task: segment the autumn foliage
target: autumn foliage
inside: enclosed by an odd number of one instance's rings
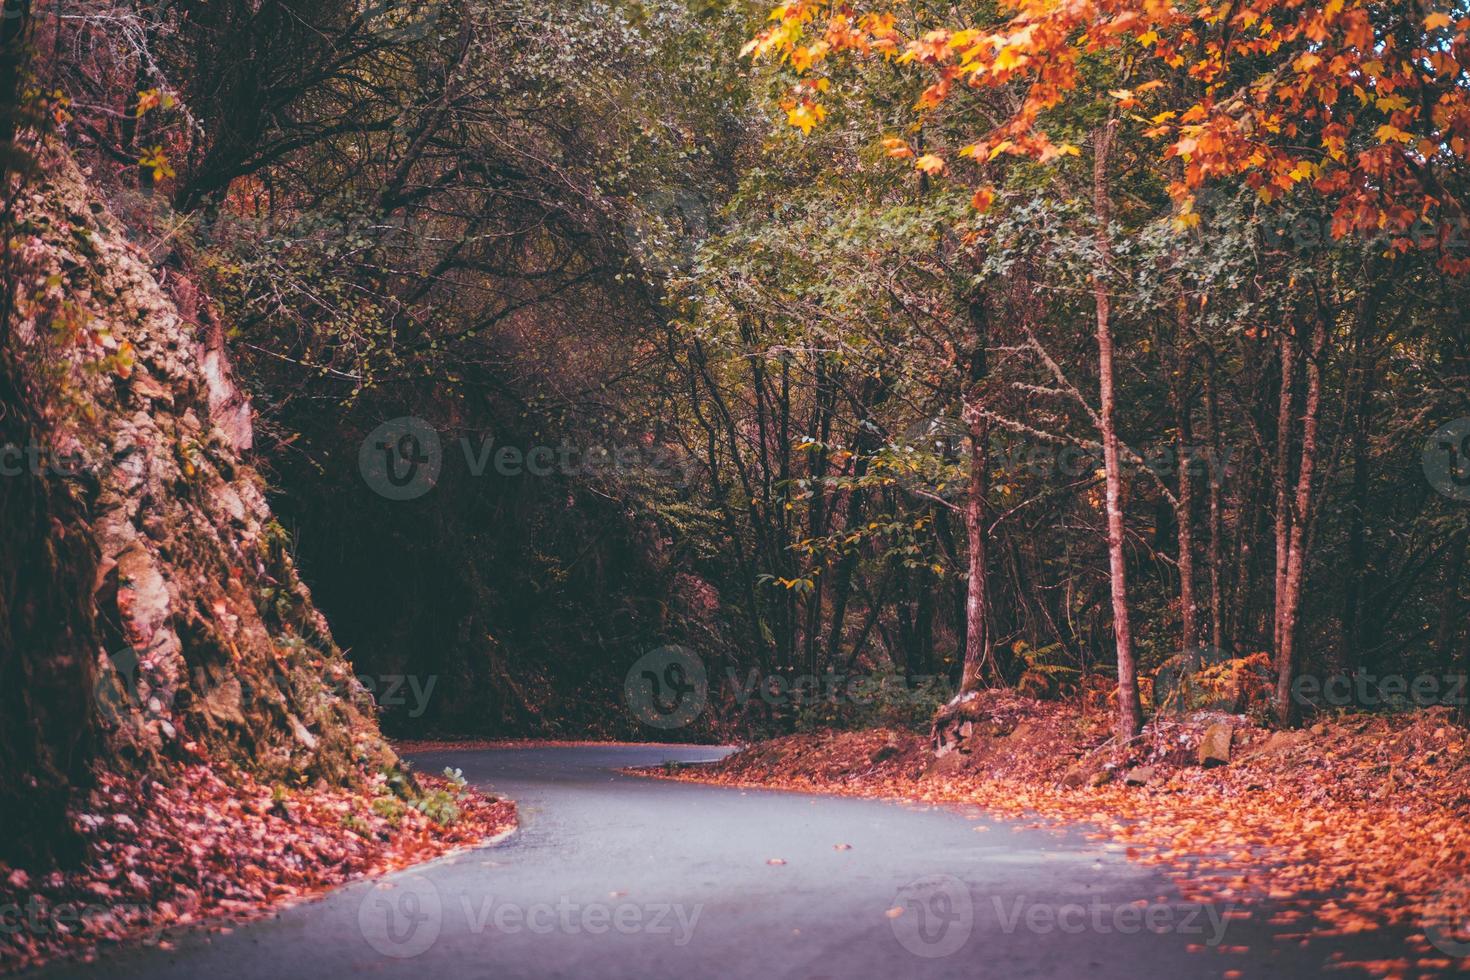
[[[913,166],[932,175],[946,169],[946,155],[976,161],[982,182],[989,164],[1004,153],[1046,162],[1079,150],[1047,136],[1047,113],[1070,99],[1089,97],[1101,73],[1118,83],[1105,94],[1156,143],[1160,168],[1175,159],[1183,166],[1172,189],[1188,225],[1193,194],[1212,180],[1241,176],[1266,202],[1306,185],[1336,202],[1333,234],[1387,232],[1393,249],[1435,252],[1447,273],[1470,273],[1470,260],[1447,252],[1446,243],[1469,228],[1464,202],[1446,187],[1445,175],[1462,172],[1470,158],[1470,16],[1421,11],[1416,5],[1290,0],[1184,5],[1164,2],[1028,0],[1003,4],[1004,18],[984,26],[937,27],[906,37],[893,13],[828,2],[794,2],[775,8],[771,25],[745,47],[754,56],[781,59],[800,77],[787,104],[790,123],[806,130],[824,117],[825,67],[839,56],[878,57],[925,66],[933,78],[912,108],[920,118],[967,90],[1006,89],[1015,96],[1015,109],[966,145],[917,155]],[[904,140],[890,137],[890,156],[914,156]],[[982,185],[974,202],[983,211],[994,192]]]

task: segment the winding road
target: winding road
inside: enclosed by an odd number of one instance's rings
[[[1308,946],[1273,938],[1267,909],[1230,917],[1230,907],[1187,904],[1164,875],[1126,860],[1120,849],[1068,834],[1029,829],[963,812],[856,799],[734,789],[621,775],[620,767],[715,760],[729,750],[711,747],[606,745],[434,752],[412,757],[423,772],[458,766],[469,780],[518,800],[522,828],[506,841],[371,881],[359,882],[227,933],[188,932],[175,937],[173,949],[134,947],[105,954],[92,964],[57,964],[36,976],[203,980],[313,978],[677,978],[901,978],[910,977],[1091,978],[1294,977],[1324,975],[1332,952],[1353,960],[1405,955],[1401,938],[1378,934]]]

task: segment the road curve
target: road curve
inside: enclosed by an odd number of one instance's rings
[[[434,752],[413,757],[422,772],[458,766],[470,781],[518,800],[522,828],[507,841],[372,881],[357,883],[226,934],[183,933],[171,950],[135,947],[107,953],[94,964],[58,964],[35,974],[46,977],[284,980],[288,978],[638,978],[884,978],[895,977],[1110,978],[1277,977],[1325,976],[1329,954],[1356,960],[1405,955],[1401,939],[1380,933],[1337,946],[1276,941],[1259,906],[1249,918],[1229,917],[1230,908],[1184,903],[1167,878],[1081,836],[1028,829],[962,812],[855,799],[733,789],[623,776],[619,767],[713,760],[728,749],[610,745]]]

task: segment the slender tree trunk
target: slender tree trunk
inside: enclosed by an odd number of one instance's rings
[[[1312,499],[1312,490],[1317,451],[1317,435],[1321,390],[1321,361],[1325,351],[1326,335],[1325,316],[1318,310],[1313,327],[1311,346],[1306,362],[1307,388],[1304,410],[1301,458],[1296,488],[1293,519],[1289,537],[1289,548],[1280,618],[1280,643],[1277,667],[1277,715],[1283,726],[1295,721],[1295,704],[1291,692],[1297,665],[1296,637],[1303,579],[1306,566],[1306,536]]]
[[[1275,569],[1273,599],[1273,652],[1279,658],[1282,647],[1282,614],[1284,607],[1291,521],[1289,490],[1289,472],[1291,457],[1295,372],[1295,340],[1292,328],[1282,327],[1279,342],[1281,379],[1278,405],[1276,437],[1277,441],[1273,482],[1275,494]]]
[[[1206,368],[1204,387],[1206,410],[1207,440],[1211,455],[1207,487],[1209,511],[1209,548],[1208,552],[1211,618],[1211,644],[1217,650],[1225,650],[1225,633],[1222,576],[1223,520],[1221,496],[1225,465],[1219,429],[1219,417],[1214,377],[1215,367],[1212,357]]]
[[[984,503],[988,490],[988,462],[986,450],[987,431],[976,404],[970,403],[965,407],[966,423],[970,438],[970,473],[965,505],[965,520],[968,550],[968,586],[966,596],[966,637],[964,663],[961,681],[961,693],[979,689],[986,673],[991,667],[991,639],[989,629],[989,605],[986,538],[984,524]]]
[[[791,410],[790,355],[782,357],[781,381],[779,395],[779,448],[778,483],[783,489],[783,506],[776,508],[783,547],[791,541],[791,511],[784,505],[791,497]],[[777,600],[779,619],[777,630],[778,665],[782,667],[792,666],[795,661],[796,627],[796,597],[792,590],[782,589]]]
[[[1464,625],[1463,606],[1460,596],[1462,578],[1467,559],[1467,547],[1470,543],[1470,531],[1462,529],[1455,533],[1447,550],[1445,580],[1440,602],[1440,620],[1436,630],[1434,649],[1437,661],[1446,665],[1447,672],[1458,672],[1463,676],[1458,685],[1451,684],[1450,689],[1461,699],[1456,707],[1456,713],[1462,722],[1470,722],[1470,693],[1463,678],[1470,678],[1470,641],[1456,651]]]
[[[966,636],[960,692],[964,693],[980,688],[987,672],[993,671],[990,628],[990,599],[987,572],[987,544],[984,524],[985,504],[988,493],[988,426],[982,416],[982,387],[987,371],[988,332],[985,312],[980,298],[972,298],[969,309],[969,366],[963,413],[969,440],[969,475],[965,506],[965,520],[968,550],[968,581],[965,606]]]
[[[946,596],[945,618],[953,628],[954,646],[948,664],[958,662],[963,670],[964,655],[968,645],[968,627],[966,610],[968,590],[968,581],[956,577],[951,580]],[[958,567],[961,559],[955,534],[951,524],[950,510],[936,507],[934,519],[936,537],[953,566]],[[951,682],[957,680],[951,667],[949,673]]]
[[[31,0],[3,0],[3,15],[0,19],[0,148],[12,142],[19,127],[21,111],[18,98],[26,56],[26,46],[29,36],[30,12]]]
[[[1239,518],[1233,558],[1234,578],[1225,609],[1227,617],[1227,635],[1232,636],[1237,647],[1263,648],[1275,651],[1274,625],[1275,593],[1264,588],[1268,551],[1266,543],[1274,515],[1272,501],[1275,475],[1271,467],[1256,467],[1249,474],[1247,487],[1241,495],[1238,510]]]
[[[828,667],[841,663],[841,645],[851,591],[851,582],[859,561],[858,544],[845,547],[835,570],[832,594],[832,606],[826,646]],[[852,444],[855,456],[851,477],[854,482],[861,481],[868,471],[870,456],[876,448],[875,428],[869,418],[870,408],[883,400],[883,395],[869,382],[862,391],[861,419],[852,438]],[[847,490],[847,505],[842,528],[848,534],[855,533],[861,522],[867,491],[855,484]]]
[[[1181,296],[1179,311],[1180,322],[1176,341],[1174,375],[1170,389],[1175,419],[1175,447],[1178,488],[1176,503],[1179,587],[1181,610],[1181,650],[1194,651],[1199,645],[1194,576],[1193,510],[1194,506],[1192,426],[1189,399],[1189,363],[1187,334],[1188,296]]]
[[[828,465],[828,448],[835,397],[835,386],[830,376],[826,355],[818,352],[814,369],[814,395],[813,414],[809,430],[817,442],[808,454],[808,538],[815,540],[825,535],[827,528],[827,494],[825,483]],[[804,633],[804,670],[814,677],[819,671],[818,657],[825,579],[823,573],[824,559],[816,557],[809,568],[814,582],[808,595]]]
[[[1341,641],[1333,658],[1332,673],[1339,673],[1358,664],[1362,640],[1362,600],[1366,584],[1368,556],[1367,527],[1370,481],[1369,429],[1372,413],[1372,400],[1378,374],[1372,336],[1376,324],[1380,292],[1375,282],[1360,298],[1356,320],[1354,363],[1356,388],[1352,413],[1352,502],[1350,510],[1348,540],[1348,563],[1344,593]],[[1368,266],[1370,276],[1376,269],[1376,262]]]
[[[911,671],[923,675],[931,675],[934,671],[933,643],[935,604],[935,591],[920,580],[915,612],[915,626],[916,656],[911,665]]]
[[[1142,720],[1131,631],[1127,586],[1122,476],[1115,422],[1116,399],[1114,388],[1113,342],[1110,319],[1110,300],[1107,289],[1108,272],[1111,256],[1109,237],[1110,208],[1107,169],[1111,141],[1117,125],[1116,119],[1111,119],[1095,133],[1094,176],[1094,212],[1097,224],[1098,267],[1093,276],[1099,367],[1100,402],[1099,415],[1105,467],[1107,533],[1118,679],[1117,730],[1120,741],[1132,740],[1141,731]]]

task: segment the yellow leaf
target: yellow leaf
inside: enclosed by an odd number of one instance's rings
[[[1322,58],[1318,55],[1312,52],[1305,52],[1297,58],[1293,64],[1294,69],[1299,73],[1307,73],[1322,63]]]
[[[826,109],[821,104],[806,102],[800,102],[786,112],[789,125],[801,129],[804,135],[808,135],[813,128],[826,117]]]
[[[1450,26],[1451,20],[1448,14],[1441,12],[1437,12],[1429,15],[1424,18],[1424,26],[1426,30],[1433,30]]]
[[[1001,49],[994,60],[994,70],[1004,72],[1020,66],[1028,59],[1013,47],[1008,46]]]
[[[914,164],[915,168],[920,170],[929,175],[936,175],[942,172],[945,168],[945,162],[939,156],[932,154],[924,154],[917,159]]]

